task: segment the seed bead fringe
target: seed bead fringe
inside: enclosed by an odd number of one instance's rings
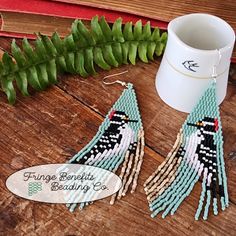
[[[133,188],[133,192],[134,192],[137,185],[137,181],[143,159],[143,155],[141,155],[140,148],[144,148],[140,145],[142,145],[142,138],[144,135],[143,129],[142,128],[139,132],[138,137],[138,143],[135,154],[134,164],[132,169],[132,173],[130,175],[128,180],[125,184],[124,191],[123,189],[122,196],[125,196],[131,183],[133,183],[132,185],[131,194]]]
[[[153,176],[151,180],[151,177],[148,182],[145,183],[145,189],[147,196],[147,198],[149,202],[151,201],[159,195],[174,181],[176,173],[176,171],[181,161],[181,156],[180,159],[176,158],[176,149],[180,149],[179,148],[181,144],[182,136],[181,129],[180,132],[177,136],[177,139],[169,157],[168,160],[165,165],[164,168],[158,168],[158,171],[155,172],[157,176]],[[175,161],[173,164],[173,160]],[[172,169],[173,167],[174,165],[174,169]]]
[[[137,186],[139,173],[140,173],[143,160],[144,154],[145,141],[144,138],[144,131],[142,127],[141,131],[140,140],[140,150],[137,160],[138,160],[136,169],[133,181],[133,184],[131,189],[131,193],[135,193],[134,192]]]
[[[111,206],[116,201],[114,200],[119,199],[123,196],[125,196],[131,184],[132,184],[131,191],[132,194],[136,189],[139,172],[140,172],[143,159],[144,151],[144,132],[142,126],[138,133],[138,137],[137,142],[133,143],[129,148],[129,149],[126,154],[121,171],[119,176],[122,181],[122,186],[118,192],[118,193],[112,195],[110,202]]]
[[[165,162],[164,160],[160,166],[159,164],[159,166],[153,174],[145,181],[144,186],[144,187],[146,191],[146,187],[149,183],[150,185],[150,183],[162,169],[162,168],[166,168],[165,164],[166,166],[166,164],[169,160],[169,159],[173,157],[173,153],[176,149],[180,141],[179,138],[181,134],[182,130],[180,130],[180,133],[178,133],[176,141],[172,149],[167,156],[165,160]]]
[[[206,91],[193,111],[189,115],[183,125],[181,130],[171,151],[168,155],[166,159],[147,180],[144,185],[144,189],[147,195],[147,199],[149,203],[150,210],[152,211],[151,217],[154,217],[162,211],[162,218],[164,218],[169,214],[173,215],[184,200],[189,195],[200,178],[203,174],[202,189],[197,210],[195,216],[197,221],[202,213],[202,219],[207,220],[210,207],[212,204],[214,216],[218,214],[218,205],[217,196],[219,196],[222,211],[227,207],[229,202],[228,198],[227,181],[223,153],[223,142],[222,129],[219,110],[216,100],[216,86],[213,82]]]
[[[115,173],[121,168],[120,176],[123,184],[119,192],[112,196],[111,203],[113,204],[116,198],[118,199],[125,195],[130,187],[132,193],[133,193],[137,185],[138,176],[140,171],[144,152],[144,135],[141,118],[139,110],[135,92],[132,84],[129,83],[119,98],[110,110],[93,139],[79,152],[69,161],[69,163],[76,164],[84,164],[102,168]],[[66,204],[70,211],[74,211],[78,205],[77,203]],[[93,203],[91,202],[87,202],[85,203],[80,203],[78,208],[82,209],[87,206]],[[100,181],[106,181],[104,176],[101,177]]]

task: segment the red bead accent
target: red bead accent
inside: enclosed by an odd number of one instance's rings
[[[216,117],[214,120],[215,131],[218,131],[219,128],[218,123],[218,119]]]
[[[109,115],[109,116],[110,121],[116,112],[116,110],[112,110],[110,114]]]

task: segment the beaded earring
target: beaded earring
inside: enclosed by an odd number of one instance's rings
[[[222,210],[228,207],[229,201],[227,187],[227,183],[223,153],[223,142],[222,129],[220,117],[219,107],[216,100],[216,67],[213,67],[213,81],[203,95],[194,109],[188,116],[177,136],[177,139],[172,149],[165,160],[149,178],[145,182],[144,187],[151,212],[151,217],[154,217],[162,211],[162,218],[165,218],[169,213],[173,215],[179,206],[190,193],[198,180],[202,175],[202,191],[200,196],[198,208],[195,215],[195,219],[198,220],[202,211],[204,220],[208,219],[208,213],[210,205],[212,204],[214,216],[218,214],[218,202],[217,197],[218,195]]]
[[[135,91],[131,83],[126,84],[126,83],[118,80],[111,82],[106,82],[105,79],[128,72],[124,72],[104,77],[103,82],[108,85],[111,84],[118,83],[126,87],[119,98],[108,113],[94,138],[79,152],[68,162],[70,163],[74,163],[90,165],[102,168],[111,171],[115,173],[119,171],[120,172],[119,176],[122,181],[122,186],[118,192],[112,195],[110,204],[114,204],[115,200],[125,196],[129,189],[132,194],[135,191],[137,184],[139,174],[143,160],[144,150],[144,133],[140,114],[136,97]],[[74,211],[77,205],[76,203],[72,204],[66,204],[70,211]],[[80,204],[80,209],[83,209],[87,205],[92,204],[90,202]]]

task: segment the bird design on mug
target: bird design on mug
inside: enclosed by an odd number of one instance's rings
[[[196,72],[196,70],[192,69],[198,67],[199,67],[197,63],[192,60],[187,60],[182,63],[184,67],[188,70],[193,71],[191,72]]]

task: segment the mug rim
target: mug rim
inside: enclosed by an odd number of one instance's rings
[[[191,13],[193,14],[189,14],[177,17],[170,21],[167,28],[168,32],[168,34],[171,34],[171,36],[175,37],[176,40],[183,46],[189,49],[190,50],[198,51],[204,53],[202,52],[211,53],[209,52],[215,53],[216,50],[221,50],[219,51],[223,52],[234,46],[235,38],[235,33],[233,29],[226,21],[221,18],[214,15],[209,14],[205,13]],[[217,19],[215,20],[219,21],[225,25],[229,31],[230,35],[231,33],[232,40],[223,47],[216,49],[202,49],[193,47],[189,45],[182,40],[180,38],[171,28],[173,25],[174,24],[180,20],[182,18],[191,17],[194,16],[199,16],[208,17],[212,19]]]

